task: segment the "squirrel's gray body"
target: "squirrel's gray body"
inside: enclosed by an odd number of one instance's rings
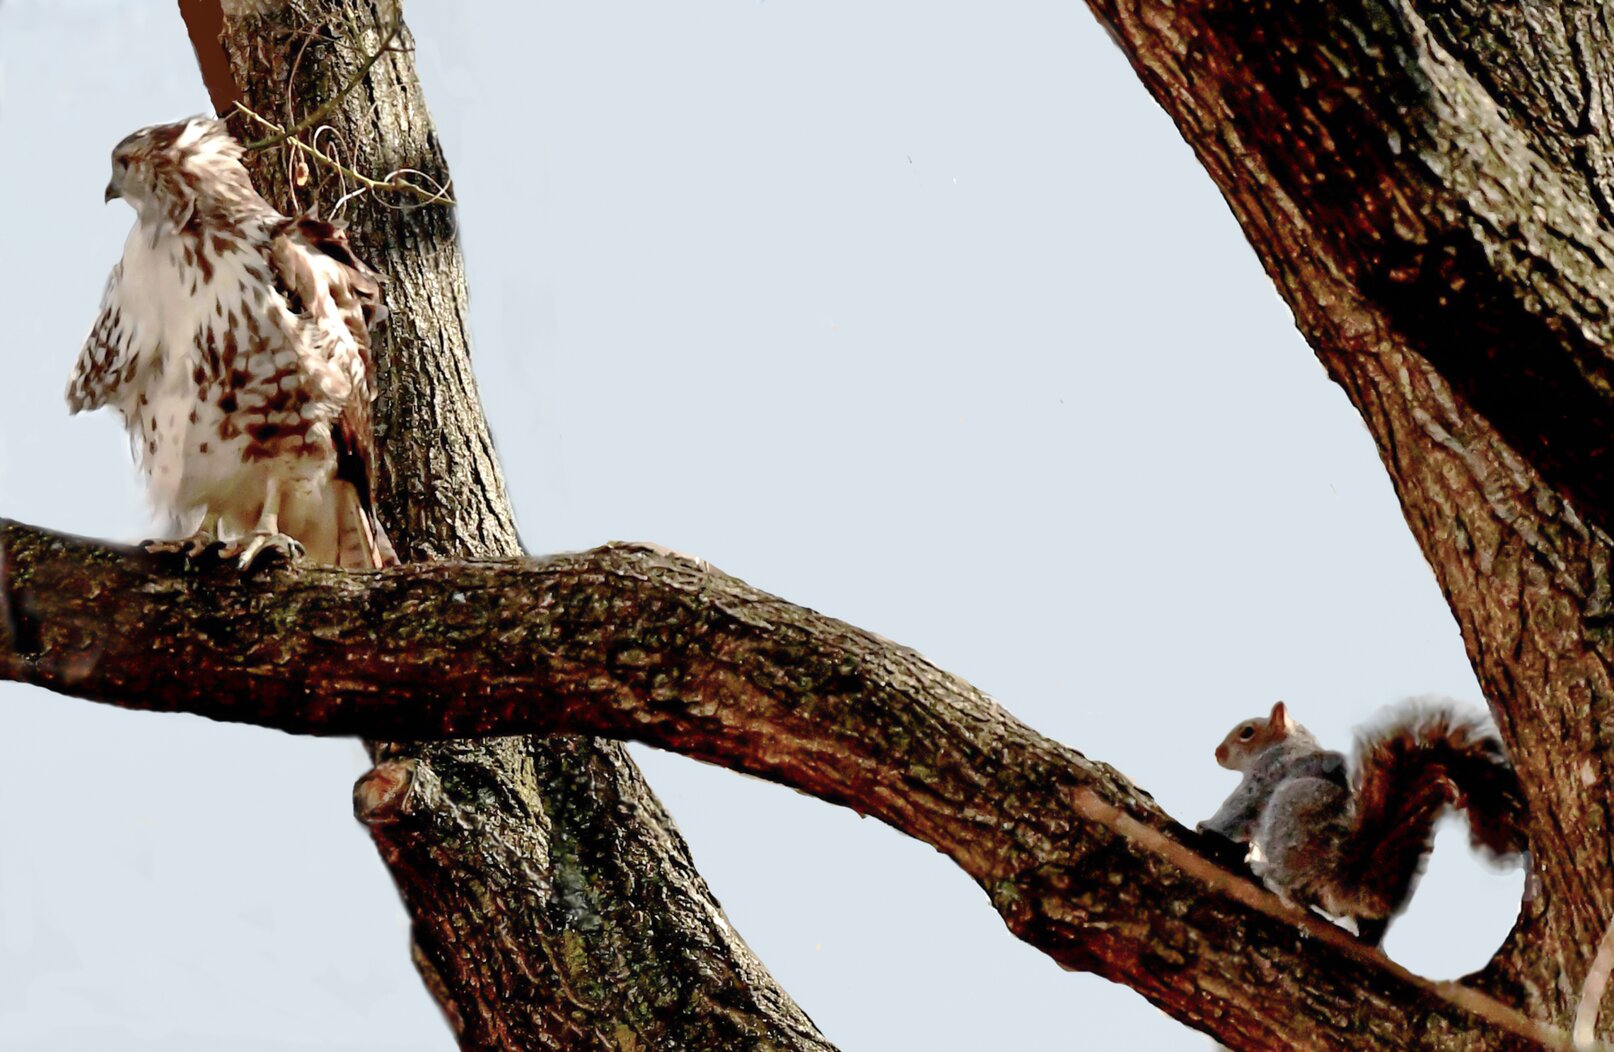
[[[1460,714],[1448,705],[1415,704],[1361,737],[1352,759],[1321,746],[1278,702],[1269,716],[1246,721],[1233,729],[1217,749],[1217,762],[1244,775],[1235,790],[1199,829],[1248,846],[1251,871],[1286,902],[1317,907],[1335,917],[1353,919],[1363,939],[1376,945],[1390,919],[1405,906],[1431,846],[1434,822],[1447,807],[1462,806],[1468,815],[1475,845],[1498,857],[1523,853],[1522,804],[1516,778],[1499,741],[1484,720]]]
[[[1272,745],[1257,755],[1238,785],[1213,816],[1200,824],[1200,830],[1216,833],[1236,842],[1257,844],[1266,842],[1271,832],[1259,828],[1264,814],[1270,815],[1280,801],[1274,796],[1282,782],[1295,782],[1295,804],[1300,804],[1302,797],[1324,792],[1327,787],[1348,795],[1347,762],[1343,753],[1323,749],[1309,733],[1297,726],[1298,733]]]

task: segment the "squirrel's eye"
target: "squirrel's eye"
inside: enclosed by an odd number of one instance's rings
[[[1242,728],[1239,736],[1241,741],[1247,741],[1254,737],[1255,731],[1255,726],[1248,724]]]

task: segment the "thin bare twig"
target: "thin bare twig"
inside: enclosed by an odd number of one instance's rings
[[[1596,1047],[1595,1029],[1602,1001],[1611,974],[1614,970],[1614,917],[1610,922],[1599,942],[1598,948],[1584,983],[1572,1033],[1576,1049],[1588,1049]]]
[[[282,140],[288,145],[304,153],[317,162],[341,174],[373,192],[381,191],[413,194],[424,204],[438,204],[453,206],[457,203],[447,194],[452,184],[445,186],[438,185],[435,190],[426,188],[402,178],[402,174],[413,169],[401,169],[392,173],[385,179],[375,179],[341,163],[315,146],[293,137]],[[258,114],[238,100],[234,105],[237,111],[264,128],[279,132],[284,131],[281,126]]]

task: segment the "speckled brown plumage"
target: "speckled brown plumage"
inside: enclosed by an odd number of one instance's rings
[[[248,561],[268,540],[291,537],[317,562],[355,568],[379,568],[397,561],[373,512],[370,403],[375,392],[369,330],[384,315],[377,278],[352,253],[340,226],[311,217],[286,218],[256,193],[240,160],[241,150],[217,120],[197,119],[139,130],[116,147],[107,198],[124,197],[139,216],[72,375],[67,398],[73,412],[111,404],[124,417],[155,507],[174,521],[194,523],[198,539],[225,538]]]

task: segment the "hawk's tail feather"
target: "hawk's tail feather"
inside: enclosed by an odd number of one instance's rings
[[[364,507],[357,490],[345,480],[333,480],[332,485],[336,492],[336,507],[338,566],[345,569],[382,569],[396,565],[400,562],[380,524]]]

